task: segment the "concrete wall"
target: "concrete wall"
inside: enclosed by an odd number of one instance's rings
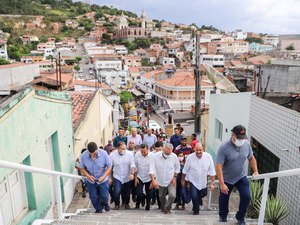
[[[1,80],[0,85],[0,89],[5,90],[11,90],[11,89],[30,82],[34,79],[34,77],[40,76],[39,65],[37,64],[21,64],[21,62],[18,66],[18,64],[12,64],[0,66],[0,74]]]
[[[108,140],[112,138],[113,129],[112,116],[112,111],[113,107],[105,97],[98,90],[87,111],[86,116],[77,129],[74,135],[75,138],[74,143],[74,154],[76,159],[79,156],[82,149],[87,147],[87,144],[92,141],[96,143],[99,146],[103,146],[107,144]]]
[[[74,166],[73,141],[72,116],[72,106],[68,94],[56,92],[44,92],[40,91],[37,93],[30,89],[26,89],[24,92],[14,96],[9,105],[1,106],[0,111],[0,159],[21,164],[25,158],[30,157],[31,166],[47,169],[51,169],[49,156],[55,148],[58,154],[57,157],[53,156],[55,167],[59,170],[66,173],[72,173]],[[33,193],[30,195],[35,197],[36,208],[29,211],[23,218],[19,220],[19,224],[25,224],[24,220],[28,224],[38,218],[44,218],[51,206],[51,197],[50,193],[52,184],[48,176],[36,174],[32,174],[32,184]],[[63,179],[63,193],[67,207],[75,191],[75,186],[67,179]],[[47,151],[45,141],[55,135],[57,142],[52,142],[53,148]],[[0,180],[11,172],[12,170],[0,169]],[[28,201],[32,201],[32,197]]]
[[[210,107],[209,120],[208,145],[208,152],[210,152],[214,159],[219,148],[221,143],[231,137],[231,130],[235,125],[242,124],[247,129],[249,124],[250,98],[253,93],[247,92],[242,93],[222,94],[214,94],[210,95]],[[216,128],[217,126],[217,120],[223,124],[222,135],[221,139],[217,138]]]
[[[280,65],[276,65],[272,64],[274,65],[262,65],[261,68],[263,72],[262,77],[261,88],[262,86],[262,91],[264,90],[267,84],[268,77],[270,74],[270,78],[269,83],[267,88],[267,92],[272,92],[293,93],[299,93],[300,91],[300,67],[298,66]]]
[[[280,159],[279,171],[284,170],[299,168],[300,164],[300,154],[299,150],[300,144],[300,113],[254,96],[252,96],[251,100],[249,128],[249,134]],[[300,188],[299,190],[300,182],[300,176],[294,176],[292,177],[278,178],[277,196],[287,203],[291,212],[289,216],[280,224],[285,225],[298,224],[300,220]]]

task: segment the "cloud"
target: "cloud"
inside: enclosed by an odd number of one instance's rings
[[[164,19],[172,22],[190,24],[194,22],[198,25],[211,25],[222,30],[232,31],[238,28],[251,32],[279,34],[288,33],[300,33],[299,27],[300,21],[300,15],[298,10],[300,7],[300,0],[243,0],[239,1],[233,0],[211,0],[207,1],[201,0],[174,0],[170,1],[164,0],[135,0],[95,0],[92,2],[102,5],[114,6],[119,9],[123,9],[131,11],[139,15],[141,14],[141,10],[144,9],[148,18],[155,19]]]

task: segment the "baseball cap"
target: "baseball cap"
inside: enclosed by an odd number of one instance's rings
[[[230,130],[236,135],[237,139],[247,139],[246,130],[246,128],[245,127],[241,125],[238,125],[232,128],[234,129]]]

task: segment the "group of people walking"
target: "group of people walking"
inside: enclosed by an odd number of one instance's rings
[[[210,154],[204,151],[202,144],[196,138],[196,134],[192,134],[192,144],[188,146],[186,137],[180,133],[180,128],[176,127],[172,136],[168,139],[162,130],[155,133],[149,128],[142,137],[133,127],[129,136],[124,136],[124,130],[120,128],[119,133],[109,145],[102,148],[97,147],[96,143],[90,142],[87,147],[87,151],[83,152],[80,157],[79,167],[81,174],[87,178],[87,185],[89,196],[96,213],[110,210],[109,193],[111,198],[110,203],[114,203],[114,209],[119,210],[122,204],[126,210],[130,210],[130,195],[135,203],[135,208],[145,207],[148,211],[156,201],[159,209],[166,214],[170,214],[174,202],[177,209],[185,209],[185,204],[191,200],[193,205],[193,214],[198,216],[202,203],[202,198],[207,195],[207,191],[215,188],[215,177],[218,177],[220,187],[219,206],[220,222],[227,222],[229,196],[235,186],[240,194],[240,203],[236,218],[239,225],[245,225],[244,219],[250,200],[250,192],[244,164],[248,158],[254,176],[258,174],[256,161],[246,135],[246,129],[241,125],[233,127],[231,138],[221,145],[216,158],[216,168]]]

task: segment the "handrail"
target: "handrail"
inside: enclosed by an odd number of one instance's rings
[[[84,177],[82,176],[70,174],[65,173],[61,172],[54,171],[52,170],[35,167],[21,164],[0,160],[0,167],[8,168],[11,169],[20,170],[26,172],[30,172],[43,174],[48,175],[56,175],[64,177],[79,179],[83,179]]]
[[[64,177],[76,179],[83,179],[84,177],[82,176],[64,173],[46,169],[15,163],[2,160],[0,160],[0,167],[10,169],[26,172],[38,173],[40,174],[49,175],[53,176],[54,186],[54,191],[56,199],[57,205],[58,218],[63,220],[63,213],[62,200],[60,182],[60,177]]]
[[[255,176],[249,176],[247,177],[251,180],[258,180],[268,178],[270,179],[275,178],[289,176],[300,175],[300,168],[295,168],[297,169],[293,169],[281,171],[276,172],[266,173]]]

